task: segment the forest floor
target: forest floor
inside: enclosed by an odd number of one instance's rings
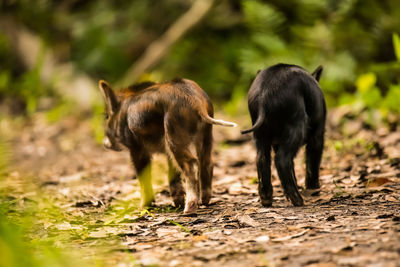
[[[306,204],[302,207],[295,207],[285,198],[274,166],[273,171],[274,201],[272,208],[261,207],[258,196],[254,145],[250,135],[241,136],[238,129],[214,126],[215,145],[213,154],[214,164],[213,197],[209,206],[201,206],[196,216],[184,216],[182,211],[174,208],[168,192],[165,157],[157,156],[152,167],[156,197],[156,207],[142,212],[138,207],[139,199],[138,182],[130,164],[127,152],[107,151],[94,141],[89,120],[66,118],[51,124],[39,115],[9,131],[12,136],[13,169],[0,187],[14,211],[30,209],[32,218],[29,237],[34,242],[45,240],[61,248],[68,248],[83,260],[89,262],[101,262],[105,266],[325,266],[400,266],[400,130],[394,131],[384,127],[369,129],[358,118],[345,120],[352,117],[347,109],[331,111],[328,121],[325,147],[320,176],[321,190],[311,191],[304,190],[304,150],[300,151],[296,159],[296,177]]]

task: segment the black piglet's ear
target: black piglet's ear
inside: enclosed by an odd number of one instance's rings
[[[321,66],[318,66],[316,70],[312,73],[312,75],[318,82],[320,79],[320,77],[322,73],[323,69],[324,68],[320,65]]]
[[[119,104],[118,103],[117,98],[114,92],[107,82],[103,80],[100,80],[99,83],[99,87],[105,101],[107,112],[111,114],[117,112]]]

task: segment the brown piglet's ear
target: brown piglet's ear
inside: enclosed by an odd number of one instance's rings
[[[312,73],[312,75],[318,82],[320,79],[320,77],[322,73],[323,69],[322,65],[321,65],[319,66],[318,66],[316,70]]]
[[[111,114],[117,112],[119,105],[117,98],[114,92],[107,82],[103,80],[100,80],[99,83],[99,87],[105,101],[107,112]]]

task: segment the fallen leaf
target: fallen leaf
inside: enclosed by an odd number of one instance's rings
[[[213,183],[215,186],[229,184],[233,183],[238,181],[238,177],[233,175],[225,175],[222,179],[218,179],[217,181]]]
[[[65,222],[57,224],[54,226],[59,230],[68,230],[72,229],[71,224],[68,222]]]
[[[379,215],[375,218],[378,219],[383,219],[390,218],[394,216],[394,214],[383,214]]]
[[[229,189],[228,191],[230,195],[238,195],[242,193],[243,189],[242,184],[239,182],[232,184]]]
[[[199,236],[194,236],[193,239],[193,241],[197,242],[200,241],[204,241],[209,239],[209,237],[205,235],[197,235]]]
[[[140,243],[139,244],[135,244],[135,249],[140,250],[145,250],[153,248],[154,244]]]
[[[259,213],[258,212],[259,209],[253,208],[249,208],[251,209],[247,209],[245,212],[245,214]]]
[[[103,238],[107,237],[107,233],[104,231],[93,231],[89,233],[89,237],[94,238]]]
[[[290,235],[285,236],[277,238],[271,239],[271,241],[276,242],[280,242],[289,240],[293,238],[299,237],[303,235],[309,231],[308,228],[307,230],[301,231],[301,232]]]
[[[158,237],[162,237],[172,235],[178,233],[178,230],[174,229],[164,228],[158,228],[156,231]]]
[[[337,247],[331,250],[332,253],[337,254],[343,255],[350,254],[351,254],[353,250],[353,246],[349,245],[345,245],[343,246]]]
[[[393,202],[397,202],[398,201],[397,198],[396,198],[393,196],[388,195],[386,196],[385,197],[385,201]]]
[[[226,229],[238,229],[238,226],[231,224],[226,224],[226,226],[225,224],[223,228]]]
[[[63,176],[59,178],[59,182],[63,183],[67,183],[76,182],[81,180],[85,173],[83,172],[78,172],[80,173],[76,173],[72,175],[64,176]]]
[[[178,260],[175,259],[171,261],[168,266],[171,267],[181,266],[182,264],[182,262]]]
[[[334,263],[324,262],[326,263],[316,263],[309,265],[306,266],[308,267],[334,267],[338,266]]]
[[[159,264],[159,259],[156,258],[155,255],[152,255],[148,254],[150,255],[145,255],[138,261],[140,264],[140,266],[158,266]]]
[[[255,239],[255,241],[261,243],[265,243],[269,241],[270,239],[271,238],[267,235],[262,235],[264,236],[260,236]]]
[[[288,216],[286,217],[282,217],[282,219],[287,220],[297,220],[300,218],[296,216]]]
[[[237,216],[238,222],[239,220],[240,225],[252,227],[256,227],[259,226],[259,223],[257,222],[248,215],[239,215],[241,216]]]
[[[230,230],[223,230],[223,232],[222,230],[223,234],[227,235],[231,235],[232,233],[232,231]]]
[[[380,177],[373,179],[369,179],[366,184],[366,187],[378,187],[389,182],[393,182],[389,179],[384,177]]]

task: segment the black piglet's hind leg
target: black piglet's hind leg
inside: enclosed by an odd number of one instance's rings
[[[306,145],[306,179],[305,181],[307,189],[316,189],[320,187],[319,180],[319,170],[323,151],[324,141],[324,130],[319,130],[316,134],[309,139]]]
[[[270,153],[271,147],[270,145],[263,142],[263,139],[254,137],[256,138],[257,158],[257,167],[259,184],[258,185],[259,194],[262,205],[268,207],[272,205],[273,199],[273,190],[271,182],[271,157]]]
[[[303,206],[303,200],[298,190],[297,185],[296,178],[294,175],[294,171],[293,156],[292,149],[287,149],[281,146],[276,149],[275,154],[276,152],[275,159],[275,165],[277,169],[280,180],[285,194],[290,200],[294,206]]]

